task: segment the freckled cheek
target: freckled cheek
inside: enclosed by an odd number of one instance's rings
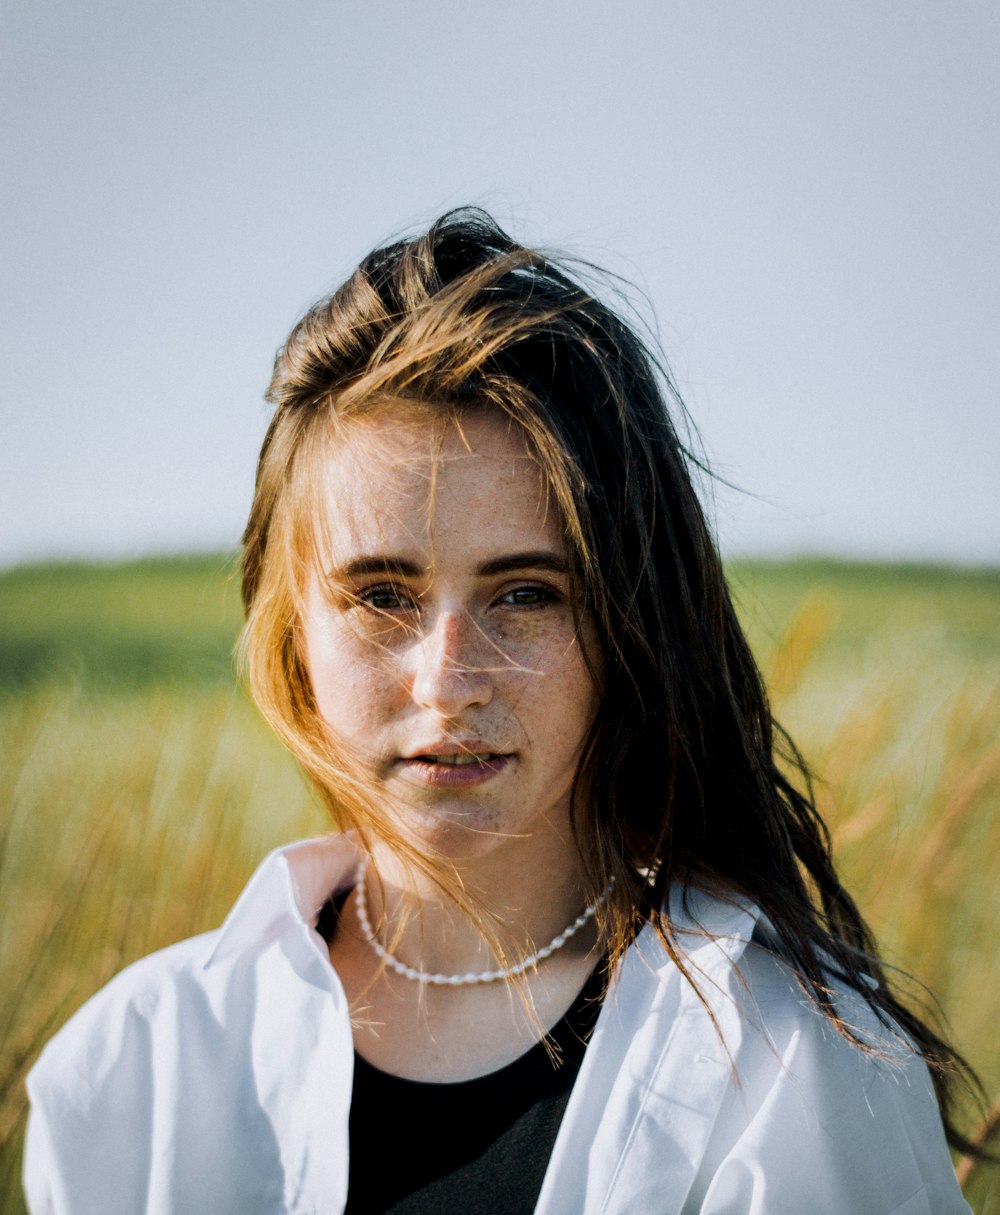
[[[524,618],[505,622],[503,626],[483,631],[489,642],[492,653],[503,658],[508,666],[528,671],[544,672],[551,678],[565,679],[567,674],[579,668],[585,669],[579,642],[570,616],[538,617],[527,614]]]
[[[359,743],[365,748],[377,745],[376,730],[390,722],[406,703],[407,693],[396,662],[371,655],[370,648],[359,652],[355,646],[328,648],[311,663],[310,671],[320,714],[334,735],[348,743]]]
[[[548,650],[527,656],[523,666],[507,685],[507,701],[527,729],[556,753],[576,756],[596,713],[598,693],[578,647],[566,648],[565,642],[555,652]]]

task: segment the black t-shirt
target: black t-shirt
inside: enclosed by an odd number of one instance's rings
[[[350,1179],[346,1215],[525,1215],[533,1213],[554,1142],[599,1011],[603,987],[602,965],[597,966],[566,1015],[549,1033],[549,1049],[541,1041],[515,1061],[493,1073],[463,1082],[442,1084],[413,1081],[386,1074],[355,1054],[355,1071],[350,1116]],[[329,913],[321,917],[320,932],[330,924]]]

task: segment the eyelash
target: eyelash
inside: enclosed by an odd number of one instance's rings
[[[561,597],[557,592],[550,588],[542,585],[529,584],[511,589],[502,596],[500,600],[506,600],[513,596],[528,595],[536,597],[535,601],[530,603],[512,603],[508,606],[514,606],[528,610],[541,608],[559,602]]]
[[[407,594],[391,584],[378,584],[357,593],[356,598],[360,604],[380,613],[387,614],[405,607],[408,611],[416,606]],[[397,601],[391,606],[381,605],[374,601],[379,597],[391,598]]]

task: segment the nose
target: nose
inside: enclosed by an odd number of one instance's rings
[[[411,695],[415,702],[448,718],[457,717],[468,708],[488,704],[493,694],[492,673],[484,662],[488,643],[481,630],[466,612],[448,611],[440,614],[429,631],[424,634],[414,648],[413,660],[415,665]]]

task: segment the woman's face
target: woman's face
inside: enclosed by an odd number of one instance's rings
[[[540,843],[539,836],[568,840],[569,795],[583,742],[596,710],[596,693],[580,644],[597,653],[591,629],[585,621],[578,636],[571,599],[570,550],[536,464],[519,435],[498,415],[471,412],[456,427],[400,403],[353,423],[323,469],[323,500],[329,559],[312,577],[303,624],[306,660],[318,708],[338,749],[346,749],[395,823],[416,843],[433,846],[456,859]]]

